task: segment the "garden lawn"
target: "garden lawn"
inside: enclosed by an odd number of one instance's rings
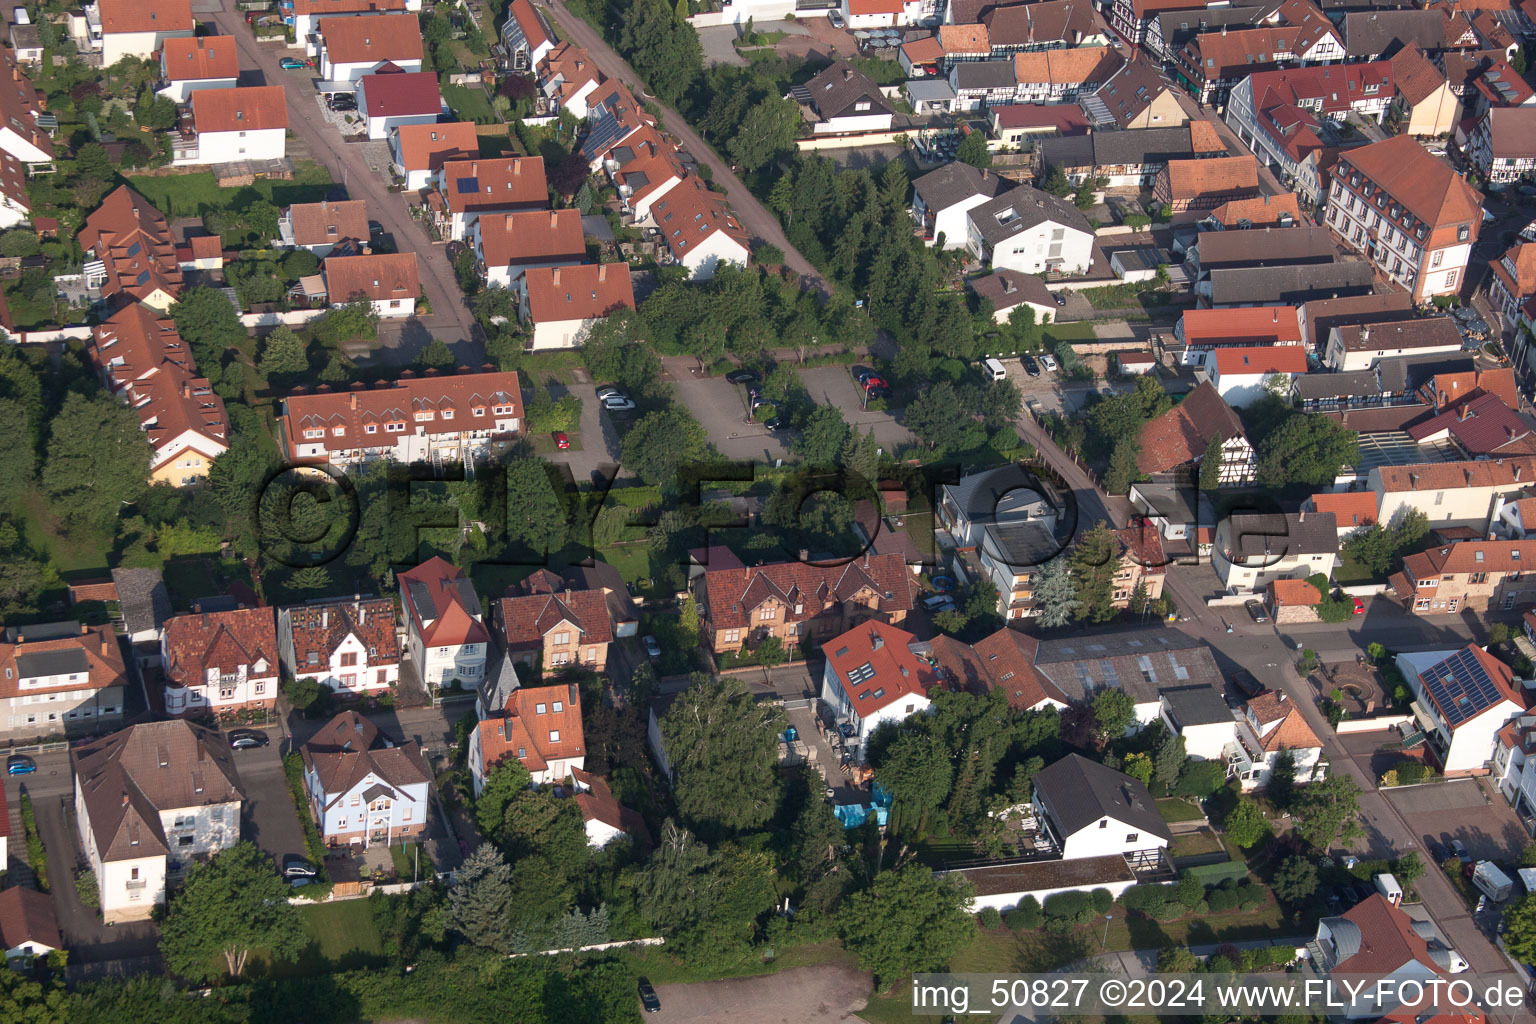
[[[52,567],[61,573],[83,572],[88,571],[104,575],[108,567],[107,557],[113,546],[113,534],[82,530],[65,535],[40,491],[33,489],[23,496],[20,503],[22,533],[30,545],[45,556]]]
[[[383,951],[379,934],[374,921],[372,907],[367,898],[298,907],[306,933],[313,939],[320,957],[337,964],[349,959],[381,956]]]
[[[1333,582],[1341,586],[1345,586],[1384,582],[1385,577],[1378,577],[1349,553],[1341,548],[1338,553],[1338,562],[1334,571]]]
[[[326,169],[311,161],[300,161],[295,168],[295,176],[292,180],[258,179],[250,186],[235,188],[220,188],[212,172],[135,176],[129,177],[129,183],[170,219],[180,216],[200,216],[229,207],[246,187],[253,189],[266,200],[281,208],[294,203],[317,202],[325,199],[333,184]]]
[[[1158,809],[1165,821],[1172,823],[1200,820],[1204,818],[1204,814],[1198,806],[1184,799],[1174,797],[1157,799]]]
[[[495,124],[497,119],[482,88],[451,85],[441,86],[442,98],[455,113],[459,120],[472,121],[478,124]]]
[[[1059,324],[1053,323],[1045,325],[1041,328],[1043,338],[1047,347],[1052,347],[1057,343],[1062,341],[1073,342],[1094,341],[1097,337],[1092,323],[1087,321],[1075,321]]]
[[[770,974],[792,968],[854,962],[853,955],[842,948],[841,943],[833,938],[818,943],[788,946],[774,961],[762,962],[754,959],[729,967],[714,965],[695,968],[679,962],[661,947],[627,947],[619,953],[632,973],[645,977],[654,984],[677,984]]]

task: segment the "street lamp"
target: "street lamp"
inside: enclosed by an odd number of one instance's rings
[[[1103,938],[1101,941],[1101,946],[1107,950],[1107,934],[1110,923],[1113,918],[1113,914],[1106,914],[1105,917],[1106,924]]]

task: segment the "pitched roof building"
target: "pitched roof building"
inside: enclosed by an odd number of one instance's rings
[[[169,82],[209,80],[238,79],[239,71],[235,37],[230,36],[201,36],[167,39],[162,46],[162,69]]]
[[[123,656],[111,626],[87,626],[69,619],[61,622],[11,626],[0,631],[0,731],[14,739],[115,726],[121,720],[124,690],[128,677]]]
[[[1199,384],[1176,406],[1145,424],[1142,428],[1137,462],[1141,472],[1149,474],[1164,473],[1204,458],[1210,443],[1218,437],[1223,438],[1223,479],[1235,482],[1252,478],[1253,456],[1239,417],[1207,380]]]
[[[279,654],[283,665],[294,679],[309,678],[341,694],[387,692],[399,679],[400,648],[396,632],[394,606],[389,598],[357,598],[349,600],[331,600],[279,609],[277,616]]]
[[[182,281],[173,238],[164,215],[143,197],[124,184],[111,192],[96,210],[86,217],[77,239],[88,257],[86,275],[100,282],[102,295],[116,306],[140,300],[163,312],[180,296]],[[88,259],[99,261],[101,268],[93,268]]]
[[[481,791],[487,776],[497,763],[507,758],[516,758],[530,772],[536,785],[561,783],[576,769],[584,768],[585,745],[579,687],[575,684],[558,684],[544,687],[523,687],[510,692],[505,705],[478,723],[471,734],[468,760],[476,795]]]
[[[327,257],[323,262],[322,271],[330,304],[336,307],[362,298],[370,301],[381,316],[408,315],[421,292],[416,252]]]
[[[249,86],[226,89],[206,89],[193,92],[191,101],[194,123],[198,133],[241,132],[287,129],[289,124],[284,89],[280,86]]]
[[[178,615],[166,622],[162,645],[161,665],[165,686],[165,712],[174,714],[275,707],[279,674],[279,651],[273,610],[269,608],[249,608]]]
[[[1246,199],[1258,196],[1257,163],[1251,155],[1170,161],[1158,176],[1154,193],[1176,213],[1194,209],[1209,209],[1234,199]]]
[[[428,181],[440,172],[445,163],[463,158],[477,157],[479,153],[478,139],[473,122],[451,122],[436,124],[412,124],[397,126],[390,142],[395,165],[406,179],[407,189],[413,191],[425,187]]]
[[[333,69],[338,65],[375,65],[390,61],[400,65],[413,61],[419,63],[423,58],[423,41],[419,19],[412,13],[381,13],[366,18],[348,17],[321,19],[320,32],[324,46],[324,60],[328,69]]]
[[[312,251],[323,249],[325,254],[349,241],[357,251],[370,240],[370,231],[367,205],[365,200],[343,200],[291,205],[286,209],[279,223],[279,231],[285,243]]]
[[[562,267],[535,267],[528,270],[523,279],[525,314],[535,326],[534,348],[561,348],[579,346],[592,322],[621,309],[635,309],[635,303],[629,266],[623,263],[587,264]],[[538,333],[541,325],[547,334],[543,337]]]
[[[725,197],[708,189],[699,178],[688,176],[651,205],[652,218],[673,258],[690,271],[690,277],[707,280],[723,264],[744,265],[749,257],[749,234],[728,208]]]
[[[534,593],[503,597],[492,607],[493,625],[504,654],[509,659],[533,666],[536,660],[546,677],[577,665],[600,673],[605,671],[608,648],[614,637],[607,598],[602,590],[564,590],[551,593]]]
[[[337,715],[301,747],[304,787],[321,836],[328,847],[404,843],[423,834],[428,820],[431,778],[424,765],[424,753],[415,739],[398,744],[382,734],[372,722],[350,709]]]

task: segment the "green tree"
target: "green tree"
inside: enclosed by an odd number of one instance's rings
[[[464,861],[455,873],[455,882],[448,894],[450,920],[453,927],[473,943],[500,952],[510,952],[514,944],[510,916],[512,904],[512,871],[496,847],[489,843],[482,843]]]
[[[1135,438],[1127,437],[1116,443],[1107,468],[1103,477],[1103,484],[1107,492],[1114,494],[1123,494],[1128,492],[1132,483],[1136,482],[1140,475],[1138,462],[1139,454],[1139,443]]]
[[[1225,435],[1219,430],[1210,440],[1199,464],[1198,486],[1201,491],[1214,491],[1219,487],[1222,475],[1224,459],[1223,447],[1226,441]]]
[[[1297,413],[1287,419],[1261,442],[1257,466],[1259,480],[1267,486],[1277,487],[1295,483],[1316,486],[1333,483],[1342,465],[1355,463],[1359,457],[1358,434],[1323,415]]]
[[[1126,757],[1121,770],[1127,775],[1138,780],[1144,785],[1149,785],[1153,779],[1154,769],[1152,760],[1146,753],[1132,753]]]
[[[1056,628],[1066,625],[1077,613],[1080,606],[1077,596],[1077,588],[1068,569],[1067,559],[1058,555],[1034,572],[1031,578],[1031,592],[1037,608],[1036,622],[1043,628]]]
[[[1300,790],[1291,809],[1297,835],[1315,849],[1326,852],[1339,842],[1347,842],[1363,834],[1359,821],[1358,795],[1360,790],[1353,779],[1345,775],[1332,775],[1322,780],[1315,780]]]
[[[300,278],[313,275],[318,272],[318,260],[314,254],[304,249],[294,249],[283,257],[281,266],[284,277],[292,281],[296,281]]]
[[[329,589],[332,583],[329,571],[324,566],[316,565],[301,568],[295,571],[290,579],[290,586],[296,590],[305,590],[324,591]]]
[[[1266,795],[1272,804],[1280,811],[1289,811],[1296,796],[1296,765],[1294,756],[1288,751],[1282,750],[1276,757],[1271,767],[1271,772],[1265,788]]]
[[[674,487],[678,482],[678,472],[682,466],[701,461],[707,450],[707,436],[698,421],[684,409],[671,405],[661,410],[647,414],[634,424],[624,436],[621,446],[621,461],[649,484]]]
[[[264,344],[258,368],[266,375],[308,372],[309,365],[304,342],[292,329],[280,324],[267,338]]]
[[[761,267],[774,267],[783,265],[785,261],[785,255],[779,247],[770,243],[764,243],[756,246],[752,251],[752,261]]]
[[[1237,804],[1227,815],[1223,823],[1223,829],[1229,838],[1240,847],[1247,848],[1254,846],[1262,839],[1271,834],[1270,826],[1262,810],[1254,800],[1246,796],[1240,798]]]
[[[252,949],[261,949],[275,960],[294,960],[308,943],[297,912],[287,901],[290,891],[276,872],[270,858],[249,841],[242,841],[214,855],[208,862],[193,864],[180,891],[170,899],[161,929],[161,950],[171,971],[193,982],[217,980],[215,964],[221,957],[228,976],[241,977]]]
[[[568,513],[552,466],[540,458],[511,458],[506,464],[506,529],[509,539],[524,545],[533,552],[551,554],[560,550],[568,536]]]
[[[678,809],[687,819],[723,830],[741,830],[760,826],[771,818],[778,804],[779,786],[776,770],[779,736],[785,727],[781,709],[754,701],[742,681],[732,678],[713,680],[698,674],[688,689],[680,693],[659,724],[671,767]]]
[[[955,159],[962,162],[978,168],[989,168],[992,163],[992,156],[983,133],[979,131],[970,131],[961,141],[956,150]]]
[[[1099,734],[1106,742],[1121,738],[1130,730],[1136,719],[1134,701],[1125,691],[1117,688],[1110,688],[1102,691],[1095,696],[1092,702],[1092,707]]]
[[[507,807],[517,795],[532,786],[532,778],[526,767],[517,759],[508,757],[494,763],[485,771],[485,780],[480,793],[474,803],[474,818],[480,834],[499,844]]]
[[[725,146],[731,158],[747,172],[754,172],[786,152],[793,150],[797,131],[801,122],[800,107],[791,99],[769,96],[759,101],[747,111],[738,128]]]
[[[71,391],[53,421],[42,478],[43,490],[67,525],[106,529],[115,521],[122,507],[144,491],[152,451],[134,410],[111,395],[100,392],[90,399]]]
[[[841,449],[838,460],[841,465],[856,477],[873,483],[876,479],[879,469],[879,445],[875,439],[872,427],[868,432],[861,434],[857,429],[851,429]]]
[[[1098,623],[1109,621],[1119,613],[1114,604],[1115,577],[1122,569],[1121,541],[1102,519],[1093,527],[1080,537],[1068,557],[1068,563],[1076,590],[1077,617]]]
[[[954,385],[947,381],[942,381],[925,391],[908,404],[905,415],[906,426],[938,455],[965,448],[968,437],[984,442],[984,437],[976,437],[978,424],[969,416],[957,411],[964,407]]]
[[[1158,747],[1155,759],[1155,777],[1163,786],[1171,788],[1176,784],[1182,772],[1186,758],[1186,741],[1182,736],[1169,730],[1164,732],[1163,738]]]
[[[1273,886],[1276,896],[1287,903],[1296,904],[1308,898],[1317,891],[1318,879],[1316,867],[1308,860],[1299,856],[1291,856],[1286,859],[1275,872]]]
[[[702,628],[697,601],[693,594],[689,594],[680,607],[677,622],[677,639],[679,646],[685,650],[690,651],[698,646],[701,640]]]
[[[1053,167],[1041,186],[1042,190],[1059,198],[1064,198],[1073,192],[1073,187],[1061,167]]]
[[[1503,929],[1502,936],[1506,951],[1519,962],[1525,964],[1536,962],[1536,896],[1528,894],[1506,905],[1502,915]]]
[[[949,750],[939,737],[915,731],[903,731],[882,753],[875,766],[875,776],[880,785],[892,795],[893,805],[898,806],[920,833],[925,829],[928,815],[942,804],[950,792],[954,773]]]
[[[1410,851],[1393,861],[1392,874],[1406,890],[1411,890],[1414,883],[1425,873],[1425,866],[1416,851]]]
[[[868,888],[850,897],[838,919],[845,945],[859,957],[860,968],[874,972],[879,985],[888,985],[913,972],[945,969],[953,955],[975,935],[976,923],[967,910],[971,894],[970,885],[951,876],[937,877],[928,867],[914,863],[900,870],[880,872]]]
[[[426,368],[434,368],[440,370],[453,370],[456,361],[452,351],[447,344],[439,339],[432,339],[417,356],[415,361],[417,365]]]
[[[1418,509],[1407,509],[1401,513],[1392,529],[1393,540],[1398,552],[1411,551],[1427,537],[1429,530],[1428,514]]]
[[[24,403],[10,398],[0,397],[0,423],[6,424],[13,442],[0,448],[0,513],[11,507],[16,499],[31,489],[36,468],[36,448],[33,440],[36,432],[36,423],[31,413]]]
[[[836,461],[849,437],[849,428],[840,410],[832,405],[817,405],[806,419],[803,429],[792,445],[792,451],[802,456],[810,466],[830,466]]]
[[[1393,541],[1392,535],[1379,524],[1374,524],[1353,534],[1345,543],[1344,548],[1345,552],[1377,576],[1385,573],[1391,564],[1396,546]]]
[[[237,310],[224,293],[206,285],[187,290],[169,311],[178,332],[190,347],[200,370],[205,375],[218,368],[226,349],[243,341],[247,333],[240,323]]]

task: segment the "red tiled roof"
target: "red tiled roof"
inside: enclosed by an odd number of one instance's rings
[[[370,15],[386,11],[403,11],[405,7],[405,0],[292,0],[295,14],[302,15],[306,14],[319,17],[341,14],[359,14]]]
[[[1518,303],[1536,294],[1536,242],[1520,242],[1505,252],[1502,258],[1492,262],[1490,268]],[[1513,273],[1504,265],[1507,259],[1513,266]]]
[[[1260,72],[1250,77],[1255,105],[1261,110],[1275,103],[1288,103],[1327,115],[1342,115],[1354,104],[1379,99],[1384,103],[1391,98],[1393,87],[1393,69],[1389,60],[1355,64],[1317,65]]]
[[[508,6],[508,17],[515,20],[522,33],[530,51],[534,50],[545,44],[555,42],[546,32],[543,24],[530,0],[513,0]]]
[[[334,304],[349,302],[359,295],[374,301],[417,299],[421,291],[416,252],[406,252],[327,258],[322,263],[329,300]]]
[[[1438,89],[1446,84],[1446,77],[1424,54],[1417,43],[1409,43],[1390,60],[1396,90],[1411,104],[1417,104],[1424,101]]]
[[[691,247],[695,249],[714,233],[722,232],[746,248],[750,237],[727,207],[725,197],[709,190],[698,178],[690,176],[669,191],[652,205],[652,216],[666,243],[678,260],[685,260]]]
[[[583,260],[586,254],[585,239],[580,212],[570,208],[559,210],[533,210],[481,215],[475,225],[479,233],[483,259],[488,266],[503,266],[552,260]]]
[[[1512,487],[1518,483],[1536,481],[1536,458],[1521,457],[1496,460],[1479,460],[1380,467],[1379,471],[1384,493],[1449,490],[1471,487]]]
[[[406,170],[439,170],[445,162],[462,157],[477,157],[480,150],[474,124],[468,121],[425,125],[402,125],[397,128],[402,167]]]
[[[360,107],[365,115],[369,118],[441,114],[442,104],[436,75],[430,72],[405,72],[385,75],[376,74],[364,76],[359,82]]]
[[[272,129],[286,129],[289,124],[284,89],[280,86],[253,86],[225,89],[202,89],[192,93],[192,107],[197,132],[254,131]]]
[[[1531,433],[1530,425],[1519,416],[1497,395],[1485,394],[1409,427],[1407,432],[1412,439],[1421,443],[1442,432],[1449,432],[1468,453],[1474,455],[1488,455]]]
[[[1400,135],[1352,149],[1341,154],[1333,172],[1335,176],[1347,176],[1352,168],[1358,170],[1432,229],[1461,222],[1471,224],[1474,238],[1481,221],[1482,196],[1444,161],[1429,154],[1412,136]]]
[[[585,821],[598,821],[629,836],[637,845],[648,846],[652,839],[643,817],[637,812],[618,803],[605,779],[573,767],[570,775],[581,788],[575,795],[575,799]]]
[[[214,669],[222,673],[232,673],[245,666],[252,674],[278,675],[278,650],[274,614],[271,607],[176,615],[165,623],[165,644],[168,662],[166,672],[168,684],[179,686],[200,686],[206,683],[208,671]],[[258,661],[266,662],[266,670],[259,673],[253,668]]]
[[[850,562],[829,567],[796,562],[775,563],[753,567],[719,567],[713,558],[698,585],[713,630],[744,628],[752,623],[752,613],[770,596],[787,605],[784,621],[791,623],[811,620],[824,611],[867,591],[875,597],[880,612],[909,611],[913,606],[912,577],[901,554],[868,555]]]
[[[304,674],[311,653],[315,654],[317,665],[329,667],[331,657],[349,636],[355,636],[371,653],[367,656],[370,667],[399,662],[400,652],[395,627],[394,602],[387,598],[370,598],[359,600],[296,606],[283,610],[291,627],[296,674]]]
[[[942,43],[938,36],[927,36],[920,39],[904,43],[900,49],[910,63],[916,65],[929,65],[935,63],[945,55]]]
[[[235,38],[231,36],[176,37],[165,40],[162,50],[162,59],[169,81],[183,81],[238,78],[239,72]]]
[[[365,200],[344,200],[292,205],[289,210],[295,244],[301,246],[336,244],[348,239],[365,244],[370,236],[367,205]]]
[[[908,645],[915,639],[912,634],[877,620],[868,620],[825,642],[821,647],[828,666],[835,672],[849,703],[861,719],[915,695],[926,697],[930,689],[940,682],[930,663],[913,654]],[[862,677],[856,682],[849,678],[854,672]]]
[[[1319,513],[1334,513],[1338,526],[1351,528],[1370,525],[1377,520],[1377,500],[1374,491],[1360,491],[1324,493],[1315,494],[1310,498],[1311,511]]]
[[[942,52],[946,54],[979,54],[990,57],[991,49],[987,26],[983,24],[969,24],[967,25],[944,25],[939,28],[938,38]]]
[[[1281,227],[1281,216],[1289,215],[1291,224],[1300,223],[1300,214],[1297,197],[1294,193],[1284,193],[1280,195],[1231,200],[1215,207],[1209,215],[1227,227],[1235,227],[1245,219],[1253,229],[1269,226]]]
[[[362,63],[409,60],[421,60],[423,56],[423,42],[420,22],[415,14],[400,13],[357,17],[328,18],[320,20],[320,33],[323,37],[326,58],[331,64]]]
[[[1300,750],[1321,748],[1321,743],[1294,702],[1286,698],[1282,692],[1270,690],[1259,694],[1245,702],[1262,726],[1279,721],[1278,727],[1266,730],[1259,738],[1261,746],[1268,752],[1277,752],[1281,750]],[[1305,581],[1276,581],[1297,583],[1311,590],[1314,601],[1319,597],[1317,590]]]
[[[488,631],[479,618],[479,603],[469,579],[462,570],[437,555],[410,570],[400,573],[397,579],[406,598],[404,604],[413,625],[426,646],[455,646],[471,643],[488,643],[490,638]],[[418,599],[412,594],[417,594],[421,602],[430,602],[431,608],[418,607]]]
[[[1114,46],[1103,45],[1060,49],[1041,50],[1014,54],[1016,82],[1023,83],[1079,84],[1090,82],[1104,82],[1122,66],[1124,60]]]
[[[1300,374],[1307,372],[1307,357],[1305,349],[1298,345],[1274,345],[1255,347],[1226,347],[1215,349],[1214,354],[1218,373],[1225,375],[1263,374],[1278,373]]]
[[[577,630],[579,644],[609,644],[613,638],[606,597],[601,590],[575,590],[565,589],[557,593],[528,595],[500,598],[497,608],[497,622],[508,650],[531,648],[542,649],[545,636],[564,622]]]
[[[550,203],[544,162],[541,156],[446,161],[442,167],[442,195],[448,209],[456,213],[492,210],[547,208]]]
[[[531,773],[545,771],[551,762],[583,757],[585,753],[579,687],[573,683],[546,687],[522,687],[512,691],[501,714],[494,714],[478,723],[483,767],[488,772],[493,764],[508,756],[517,757]]]
[[[947,636],[936,636],[932,642],[932,654],[942,675],[952,687],[983,695],[993,689],[1005,689],[1009,706],[1015,710],[1029,710],[1047,702],[1070,703],[1066,695],[1050,680],[1033,668],[1039,642],[1029,635],[1005,627],[970,646]]]
[[[161,33],[193,30],[195,25],[189,0],[99,0],[98,7],[103,34],[128,33]]]
[[[1062,135],[1083,135],[1089,132],[1091,125],[1078,104],[1010,104],[993,108],[990,112],[996,117],[999,130],[1018,129],[1036,127],[1053,127]]]
[[[849,13],[854,16],[863,16],[883,14],[901,14],[904,8],[904,0],[847,0]]]
[[[87,216],[78,237],[81,247],[106,263],[108,278],[103,287],[103,295],[110,296],[123,292],[139,300],[159,289],[174,297],[180,294],[182,280],[175,253],[175,246],[165,217],[140,194],[124,184],[108,195],[97,209]]]
[[[1133,520],[1132,524],[1115,532],[1125,550],[1126,555],[1140,566],[1144,575],[1163,575],[1166,571],[1166,560],[1159,530],[1145,518],[1138,516]]]
[[[629,267],[624,263],[590,264],[552,268],[531,268],[524,277],[530,318],[534,323],[543,323],[604,317],[621,308],[634,309],[635,305]]]
[[[1187,347],[1221,341],[1251,340],[1255,342],[1283,343],[1298,343],[1303,339],[1296,306],[1264,306],[1232,309],[1189,309],[1183,314],[1182,325],[1183,338]]]
[[[0,631],[0,698],[13,699],[21,695],[20,682],[22,678],[40,674],[54,675],[54,672],[29,674],[19,660],[33,656],[79,651],[81,669],[87,674],[85,680],[46,686],[28,685],[27,694],[122,686],[127,680],[125,663],[111,626],[80,626],[68,635],[60,636],[58,631],[44,631],[42,626],[34,627],[29,638],[29,628],[23,624]]]
[[[414,740],[391,746],[380,746],[380,733],[376,726],[352,709],[337,715],[319,730],[310,741],[302,746],[301,753],[306,769],[314,773],[321,785],[324,809],[332,808],[371,776],[398,790],[395,799],[415,802],[405,788],[430,783],[419,744]],[[424,806],[416,809],[420,821],[428,812]]]
[[[1314,586],[1306,580],[1290,579],[1279,579],[1271,582],[1270,587],[1273,603],[1276,607],[1292,606],[1311,607],[1320,603],[1322,597]]]
[[[1169,470],[1203,456],[1211,440],[1219,433],[1227,440],[1244,435],[1240,419],[1208,381],[1203,381],[1177,405],[1144,425],[1141,432],[1138,466],[1142,472],[1150,474]]]
[[[1360,936],[1360,950],[1334,966],[1335,972],[1381,976],[1391,975],[1407,964],[1415,962],[1437,975],[1446,973],[1431,957],[1425,940],[1415,931],[1407,914],[1393,905],[1378,893],[1374,894],[1345,913],[1343,918],[1357,926]]]
[[[1170,160],[1164,172],[1168,178],[1171,197],[1176,200],[1204,197],[1236,192],[1249,192],[1257,189],[1257,162],[1251,155],[1183,160]]]

